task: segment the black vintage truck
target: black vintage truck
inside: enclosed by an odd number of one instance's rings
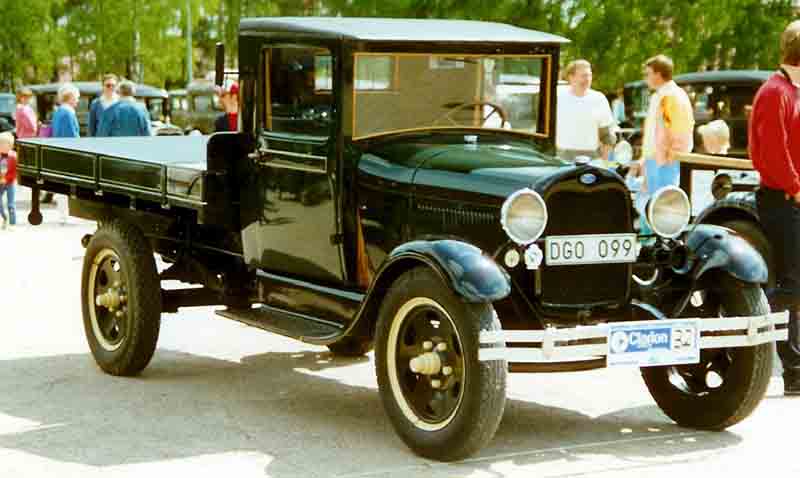
[[[254,18],[241,22],[239,43],[240,131],[206,137],[49,140],[20,141],[21,184],[68,195],[71,215],[97,221],[97,231],[87,238],[81,289],[85,332],[96,362],[108,374],[135,375],[146,367],[156,347],[161,315],[191,306],[218,305],[220,315],[312,344],[328,346],[334,355],[360,356],[374,347],[376,374],[386,412],[402,440],[419,455],[453,461],[475,452],[492,438],[503,414],[507,372],[570,372],[610,366],[635,366],[662,410],[680,425],[721,431],[751,414],[765,393],[772,367],[771,341],[785,339],[787,316],[770,312],[760,285],[768,278],[763,258],[744,240],[728,229],[710,225],[689,227],[690,203],[681,189],[667,188],[653,195],[646,212],[656,237],[637,238],[630,195],[620,175],[582,162],[568,163],[553,156],[559,53],[564,38],[506,25],[465,21],[322,18]],[[217,51],[217,77],[221,84],[224,48]],[[184,289],[161,288],[167,279],[188,284]],[[154,253],[171,266],[158,271]],[[42,221],[35,202],[29,221]]]

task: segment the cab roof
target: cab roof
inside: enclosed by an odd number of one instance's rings
[[[240,32],[245,35],[282,34],[294,34],[329,39],[393,42],[445,42],[486,43],[523,43],[558,44],[569,43],[568,39],[556,35],[499,23],[462,20],[369,18],[313,17],[269,17],[265,18],[247,18],[240,21]]]

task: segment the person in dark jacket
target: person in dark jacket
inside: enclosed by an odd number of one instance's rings
[[[238,131],[238,116],[239,104],[238,95],[239,89],[237,83],[231,83],[227,88],[222,91],[220,98],[224,112],[217,117],[215,121],[215,132]]]
[[[96,136],[100,120],[104,111],[113,104],[117,102],[119,98],[116,92],[118,79],[116,75],[112,74],[108,74],[103,76],[103,90],[100,96],[99,96],[92,101],[89,111],[88,130],[89,136]]]
[[[104,111],[98,127],[97,136],[111,137],[128,136],[151,136],[151,130],[149,113],[144,105],[137,102],[134,97],[135,91],[135,85],[131,82],[126,80],[119,84],[119,100]]]

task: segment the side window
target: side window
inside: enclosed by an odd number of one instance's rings
[[[333,94],[331,94],[333,86],[333,63],[331,55],[327,49],[308,46],[289,45],[273,47],[265,50],[266,86],[266,95],[267,100],[265,129],[269,132],[302,135],[313,141],[325,141],[330,134]]]

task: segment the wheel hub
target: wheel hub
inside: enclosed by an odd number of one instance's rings
[[[110,249],[102,249],[94,258],[90,267],[88,294],[89,312],[93,333],[100,346],[107,351],[116,351],[125,339],[127,327],[128,303],[126,284],[127,275],[122,268],[122,264],[116,252]]]
[[[103,307],[109,310],[109,312],[113,312],[117,309],[119,309],[121,305],[127,302],[127,298],[124,294],[124,290],[118,280],[104,293],[98,294],[95,299],[95,304],[99,307]]]
[[[442,368],[442,362],[438,353],[434,352],[426,352],[410,360],[409,367],[413,373],[430,376],[438,374]]]

